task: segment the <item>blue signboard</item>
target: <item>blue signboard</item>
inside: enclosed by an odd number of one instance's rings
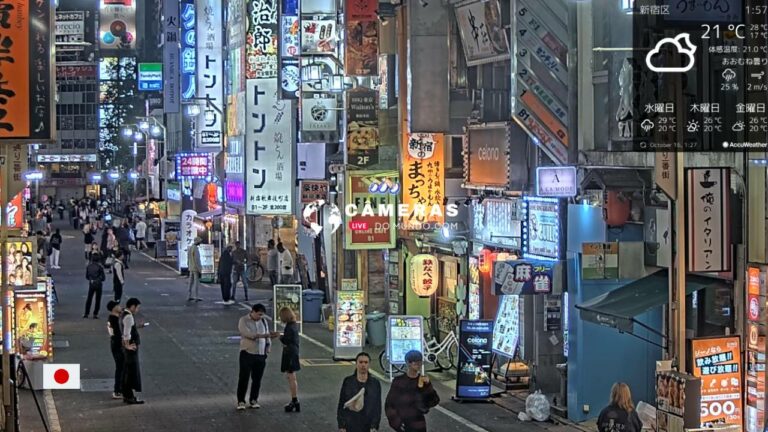
[[[464,399],[480,399],[490,397],[491,389],[491,364],[494,324],[493,320],[460,320],[456,394],[457,398]]]
[[[181,31],[181,56],[182,98],[185,100],[192,100],[196,95],[196,80],[195,76],[196,72],[196,23],[195,4],[194,0],[181,0],[181,20],[182,24]]]
[[[140,91],[163,91],[163,74],[162,63],[139,63],[138,68],[138,83]]]

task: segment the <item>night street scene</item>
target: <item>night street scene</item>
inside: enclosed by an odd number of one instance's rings
[[[221,431],[317,432],[766,432],[766,357],[768,329],[768,5],[765,0],[0,0],[0,204],[0,432]]]

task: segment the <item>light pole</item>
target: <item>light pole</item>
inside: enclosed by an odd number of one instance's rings
[[[167,129],[157,118],[149,116],[151,117],[139,117],[139,128],[146,126],[146,130],[149,136],[162,140],[162,156],[152,155],[159,160],[162,160],[164,164],[167,160]],[[151,167],[148,160],[147,167],[147,171],[145,174],[147,182],[147,198],[149,198],[149,175]],[[157,193],[159,198],[163,199],[162,185],[158,179],[158,187]]]

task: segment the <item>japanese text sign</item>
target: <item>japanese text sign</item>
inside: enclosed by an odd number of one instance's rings
[[[346,135],[347,151],[349,163],[362,168],[378,163],[379,132],[377,110],[377,93],[373,90],[358,88],[347,93],[347,120]]]
[[[204,101],[197,127],[197,148],[213,147],[220,148],[224,142],[222,138],[224,121],[223,114],[225,105],[224,98],[224,83],[222,47],[223,37],[221,29],[223,25],[222,17],[223,13],[221,0],[198,0],[197,7],[197,37],[196,41],[197,51],[196,55],[197,67],[197,96]]]
[[[373,171],[352,171],[346,176],[347,180],[345,198],[345,208],[353,207],[357,210],[355,215],[347,215],[347,230],[345,234],[345,249],[357,250],[370,249],[390,249],[395,247],[396,228],[396,196],[389,193],[372,193],[369,187],[371,183],[389,180],[393,184],[398,183],[398,176],[396,172]],[[389,210],[387,215],[380,215],[380,208]],[[370,213],[363,213],[370,207]]]
[[[523,247],[525,256],[533,258],[558,259],[560,254],[560,218],[559,205],[556,199],[526,197],[524,204],[526,211],[526,217],[523,223]]]
[[[416,133],[405,133],[402,142],[401,154],[403,163],[402,196],[403,203],[407,205],[411,212],[403,221],[408,229],[421,229],[422,224],[431,223],[441,224],[445,222],[444,211],[436,212],[431,211],[435,205],[442,208],[445,194],[444,175],[445,168],[444,159],[444,134]],[[426,212],[417,212],[413,210],[419,205],[426,207]]]
[[[321,180],[315,181],[302,180],[299,184],[300,186],[300,202],[303,204],[309,204],[321,200],[327,200],[329,191],[329,182]]]
[[[720,423],[742,425],[742,402],[741,398],[742,386],[742,368],[740,336],[729,337],[695,339],[691,340],[693,359],[692,375],[701,378],[701,423]]]
[[[85,11],[57,11],[55,15],[55,43],[80,42],[84,42],[85,34]]]
[[[389,360],[391,364],[405,364],[405,355],[412,350],[423,351],[424,330],[423,317],[419,316],[405,316],[391,315],[387,317],[387,352]]]
[[[278,0],[248,0],[247,9],[248,28],[246,36],[246,79],[269,78],[278,78],[278,38],[279,34],[278,19]]]
[[[547,294],[552,292],[554,277],[554,271],[556,262],[552,261],[522,260],[515,260],[511,261],[495,261],[493,264],[493,295],[520,295]]]
[[[181,90],[180,83],[180,51],[179,47],[180,39],[180,8],[178,0],[163,0],[163,67],[165,72],[164,77],[165,85],[163,91],[164,112],[169,113],[178,113],[180,110],[180,102]]]
[[[195,76],[197,68],[196,55],[196,13],[194,0],[181,0],[180,14],[181,26],[181,87],[182,99],[187,100],[192,100],[196,95],[196,81]]]
[[[278,96],[278,84],[276,79],[268,78],[247,80],[246,88],[246,128],[245,165],[247,190],[246,197],[246,213],[252,215],[285,215],[292,214],[293,208],[292,203],[294,183],[293,175],[294,169],[294,117],[290,101],[280,100]]]
[[[55,138],[52,123],[53,90],[51,83],[53,76],[53,66],[51,61],[53,40],[53,22],[52,2],[24,0],[0,0],[0,90],[0,139],[38,139],[45,140]]]
[[[717,272],[730,271],[731,267],[730,220],[730,168],[692,168],[686,170],[686,212],[688,216],[687,225],[687,266],[689,272]]]
[[[411,257],[410,262],[411,288],[419,297],[428,297],[435,293],[438,287],[440,279],[440,263],[436,256],[427,254],[419,254]]]
[[[194,220],[197,214],[197,212],[193,210],[186,210],[182,212],[181,219],[181,227],[180,240],[178,243],[178,262],[180,269],[187,268],[188,260],[188,250],[193,246],[195,238],[197,237],[197,229]]]
[[[213,174],[213,157],[211,154],[203,153],[185,153],[176,155],[176,178],[179,179],[185,177],[193,179],[204,179]]]

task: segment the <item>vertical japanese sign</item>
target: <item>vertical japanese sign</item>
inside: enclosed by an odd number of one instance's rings
[[[691,340],[692,347],[693,361],[692,375],[701,378],[701,424],[716,423],[742,425],[742,402],[741,398],[742,384],[742,376],[741,345],[739,336],[696,339]]]
[[[348,160],[350,164],[365,168],[378,162],[379,132],[377,110],[376,91],[360,87],[347,93],[347,117],[346,136]]]
[[[687,235],[687,264],[689,272],[719,272],[730,271],[731,267],[730,220],[730,168],[692,168],[686,170]]]
[[[197,68],[196,53],[196,13],[194,0],[181,0],[180,8],[181,30],[181,101],[190,102],[196,97],[196,72]],[[196,138],[197,119],[183,112],[182,119],[182,149],[188,150],[192,148]]]
[[[374,193],[370,191],[370,185],[375,182],[379,183],[383,182],[398,183],[398,176],[396,172],[370,171],[350,171],[347,176],[345,199],[345,207],[347,227],[345,234],[345,249],[354,250],[387,249],[394,248],[397,229],[397,221],[396,196],[389,193]]]
[[[513,261],[496,261],[492,264],[493,268],[493,295],[522,295],[545,294],[551,293],[553,286],[555,263],[554,261],[517,260]]]
[[[247,101],[245,161],[247,191],[246,196],[246,213],[250,215],[288,215],[293,213],[292,203],[294,183],[293,173],[294,161],[294,116],[290,101],[280,100],[277,80],[273,78],[247,80],[246,97]]]
[[[186,210],[182,212],[181,219],[181,225],[180,240],[178,243],[178,259],[179,269],[186,269],[188,265],[188,249],[192,246],[197,234],[197,230],[194,221],[197,212],[193,210]]]
[[[280,20],[279,65],[279,78],[281,85],[283,99],[297,99],[301,82],[299,65],[300,57],[300,22],[299,15],[298,0],[281,0]]]
[[[23,228],[24,224],[23,192],[18,192],[7,205],[6,210],[6,215],[7,221],[6,226],[11,229],[19,229]]]
[[[673,200],[677,199],[676,186],[676,175],[677,171],[676,166],[676,156],[674,152],[656,152],[655,154],[654,179],[659,188]]]
[[[467,62],[470,66],[504,60],[509,58],[509,45],[503,23],[500,6],[497,0],[490,1],[480,1],[462,4],[455,7],[455,13]]]
[[[421,229],[422,224],[431,223],[441,224],[445,222],[443,206],[443,200],[445,192],[444,185],[444,134],[417,133],[405,133],[402,142],[403,147],[401,152],[403,163],[402,183],[403,197],[403,203],[408,205],[409,215],[403,218],[407,229]]]
[[[24,0],[0,0],[0,68],[0,139],[34,139],[47,140],[55,138],[52,122],[53,93],[52,84],[54,69],[51,59],[53,42],[53,14],[51,2]]]
[[[135,0],[101,0],[99,14],[99,45],[101,50],[134,50],[137,46],[136,17],[136,4]]]
[[[379,22],[377,14],[378,0],[346,0],[345,4],[346,22],[345,67],[346,75],[365,76],[378,75]]]
[[[526,211],[525,219],[523,223],[523,251],[526,258],[560,259],[560,215],[558,200],[553,198],[544,198],[526,197],[524,204]]]
[[[246,9],[245,2],[227,1],[226,25],[227,47],[229,62],[227,66],[227,87],[225,92],[227,99],[227,132],[228,140],[236,136],[244,135],[245,107],[245,39],[246,24],[245,13]]]
[[[204,105],[201,109],[197,133],[197,148],[222,147],[223,140],[224,85],[222,39],[223,13],[221,0],[198,0],[197,19],[197,80],[197,96],[204,100]]]
[[[246,36],[246,79],[269,78],[277,78],[278,74],[278,0],[249,0],[247,4],[248,30]]]
[[[180,32],[179,0],[163,0],[163,25],[164,43],[163,47],[164,93],[163,108],[165,113],[178,113],[180,110],[180,99],[181,95],[180,86],[180,53],[179,42]]]
[[[13,143],[14,144],[4,145],[4,149],[1,153],[5,155],[6,164],[9,164],[11,172],[9,173],[8,196],[12,196],[19,192],[23,191],[26,185],[26,181],[24,177],[24,172],[26,169],[29,152],[29,146],[25,144]]]

